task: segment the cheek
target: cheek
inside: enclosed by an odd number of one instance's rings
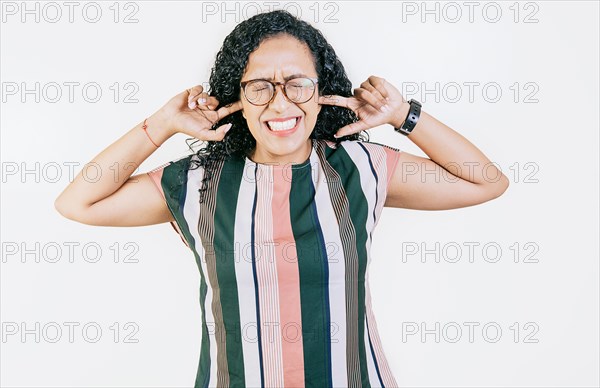
[[[253,135],[260,133],[262,129],[261,116],[261,112],[255,109],[249,108],[243,111],[243,114],[245,118],[248,128]]]
[[[249,126],[252,123],[254,123],[259,121],[260,113],[251,107],[245,106],[243,106],[242,110],[242,114],[243,116],[246,120]]]
[[[316,122],[318,115],[320,111],[320,106],[317,104],[311,104],[311,106],[306,107],[305,110],[305,115],[307,119],[307,121],[309,121],[312,123]]]

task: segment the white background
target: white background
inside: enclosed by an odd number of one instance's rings
[[[599,386],[598,272],[598,12],[598,2],[539,1],[476,3],[471,23],[465,2],[368,2],[293,3],[291,10],[321,30],[335,49],[356,88],[370,75],[385,77],[408,97],[422,101],[423,109],[465,136],[501,167],[512,183],[506,193],[494,201],[468,208],[433,212],[386,208],[374,237],[370,275],[374,308],[387,357],[400,386]],[[234,25],[257,12],[243,3],[228,3],[229,14],[217,3],[182,2],[134,2],[137,9],[121,3],[116,24],[113,2],[97,2],[103,13],[97,24],[83,20],[80,2],[70,24],[67,7],[58,2],[63,17],[51,24],[56,11],[37,1],[39,23],[33,13],[21,22],[21,2],[10,3],[20,9],[13,15],[4,1],[1,35],[2,110],[1,115],[2,184],[1,345],[1,382],[2,386],[192,386],[200,349],[199,273],[193,257],[168,224],[134,228],[92,227],[65,219],[54,210],[53,201],[69,182],[68,162],[80,167],[179,92],[208,80],[216,52]],[[141,173],[188,153],[185,134],[173,137],[141,165]],[[371,130],[371,139],[423,156],[415,145],[386,126]],[[98,83],[103,95],[96,104],[83,100],[82,85]],[[407,335],[406,328],[423,323],[428,331],[439,325],[439,343],[433,335]],[[83,245],[97,245],[103,250],[97,264],[84,261]],[[96,344],[82,335],[82,326],[90,323],[103,329]],[[124,103],[128,81],[137,85],[133,103]],[[127,322],[136,324],[135,343],[126,343],[124,335],[133,333]],[[62,97],[54,103],[52,82],[61,86]],[[66,82],[79,83],[70,102]],[[124,17],[134,11],[138,23],[123,23]],[[457,255],[456,246],[463,247],[456,264],[445,260]],[[66,322],[76,322],[72,343]],[[138,263],[121,263],[129,252]],[[39,93],[25,94],[23,88],[33,89],[39,82]],[[485,261],[496,257],[495,246],[502,250],[497,263]],[[439,83],[438,93],[422,94],[423,88],[433,89]],[[474,322],[473,342],[465,322]],[[407,255],[409,245],[419,247],[417,254]],[[460,86],[461,98],[455,98],[454,82]],[[520,262],[529,253],[537,263]],[[497,8],[503,12],[497,22],[492,22]],[[467,243],[479,244],[470,256]],[[116,98],[111,86],[117,82],[120,93]],[[58,325],[63,335],[52,343]],[[456,324],[463,334],[454,342]],[[468,83],[477,83],[470,99]],[[494,326],[502,329],[496,343]],[[499,86],[483,93],[483,85]],[[408,95],[411,84],[420,90]],[[267,2],[255,2],[266,11]],[[23,340],[21,329],[31,330]],[[437,10],[424,15],[423,8]],[[138,250],[125,249],[128,242]],[[95,257],[91,247],[86,257]]]

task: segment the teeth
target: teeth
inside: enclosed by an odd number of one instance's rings
[[[296,118],[294,118],[289,120],[281,122],[282,121],[268,121],[267,123],[271,130],[278,131],[287,130],[293,128],[296,124]]]

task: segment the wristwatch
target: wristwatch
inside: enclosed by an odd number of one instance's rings
[[[394,130],[406,136],[410,134],[416,125],[418,120],[420,116],[421,108],[421,103],[414,99],[412,99],[407,102],[411,105],[410,106],[409,112],[406,118],[399,128],[394,128]]]

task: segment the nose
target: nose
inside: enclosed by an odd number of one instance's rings
[[[275,89],[274,90],[274,95],[270,105],[275,111],[282,112],[287,108],[287,105],[291,102],[289,102],[284,94],[284,85],[276,85]]]

